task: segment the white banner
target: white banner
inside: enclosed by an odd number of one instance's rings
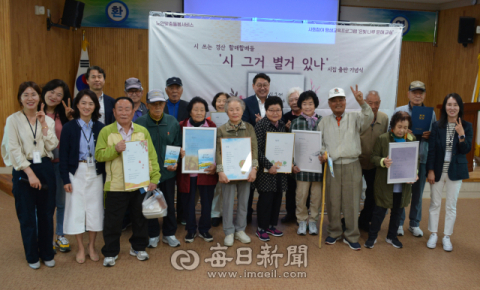
[[[189,100],[196,96],[204,97],[209,104],[216,93],[222,91],[245,98],[253,93],[251,80],[255,74],[262,72],[272,76],[270,92],[286,99],[288,89],[295,86],[316,92],[321,101],[317,111],[322,115],[332,114],[328,104],[328,91],[335,86],[344,88],[347,95],[347,111],[360,109],[349,87],[357,85],[364,95],[370,90],[377,90],[382,98],[381,110],[391,116],[396,105],[396,100],[402,32],[402,27],[310,24],[296,23],[234,21],[180,18],[167,18],[159,16],[149,16],[149,89],[164,89],[166,80],[173,75],[182,79],[184,89],[182,99]]]

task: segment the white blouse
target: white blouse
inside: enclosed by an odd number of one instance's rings
[[[19,171],[29,167],[31,163],[27,160],[33,160],[33,151],[40,151],[41,157],[48,157],[53,159],[53,155],[52,150],[56,148],[59,142],[55,134],[55,123],[53,119],[47,116],[44,117],[48,127],[47,137],[42,134],[42,127],[39,121],[36,130],[36,137],[34,140],[33,132],[35,132],[35,125],[31,125],[22,111],[18,111],[7,118],[1,148],[1,153],[6,166],[13,166],[15,170]],[[36,141],[36,145],[34,145],[34,141]]]

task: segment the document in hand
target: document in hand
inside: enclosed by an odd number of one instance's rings
[[[426,131],[430,131],[430,127],[433,113],[433,108],[429,107],[413,106],[412,109],[412,131],[414,135],[421,135]]]

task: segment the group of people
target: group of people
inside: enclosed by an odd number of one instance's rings
[[[420,228],[422,195],[426,180],[431,184],[431,202],[428,228],[431,234],[426,246],[436,247],[442,189],[447,188],[446,220],[442,244],[446,251],[452,251],[451,240],[456,214],[456,203],[462,180],[468,178],[466,154],[471,150],[473,133],[471,124],[463,120],[463,101],[456,93],[445,96],[439,122],[433,114],[430,130],[420,135],[412,135],[412,106],[422,106],[426,95],[425,85],[419,81],[412,82],[408,92],[409,104],[396,109],[391,119],[379,110],[381,100],[378,91],[369,91],[365,98],[357,86],[351,90],[362,111],[346,112],[346,94],[342,88],[335,87],[328,92],[328,103],[333,115],[321,117],[315,111],[320,101],[315,92],[292,88],[288,93],[289,112],[283,113],[283,99],[270,95],[270,77],[262,72],[254,77],[252,87],[256,94],[243,100],[222,92],[214,96],[212,103],[214,110],[227,113],[228,122],[218,127],[207,115],[210,106],[202,97],[194,97],[189,102],[182,100],[183,84],[179,77],[167,78],[164,90],[150,90],[146,95],[146,104],[142,103],[143,89],[140,79],[130,78],[125,81],[125,96],[114,99],[103,93],[106,76],[102,68],[92,65],[85,74],[90,89],[82,90],[72,99],[67,85],[58,78],[49,82],[41,89],[34,81],[20,84],[17,97],[22,109],[7,118],[2,145],[2,156],[7,166],[13,166],[13,193],[27,261],[31,268],[38,269],[42,260],[46,266],[53,267],[55,250],[66,252],[72,250],[66,235],[75,235],[78,246],[76,261],[81,264],[89,257],[93,262],[101,259],[95,247],[96,233],[103,231],[104,245],[101,250],[104,266],[114,266],[120,250],[121,231],[131,224],[132,230],[130,255],[142,261],[149,259],[146,247],[157,248],[163,230],[162,242],[174,247],[181,245],[176,236],[178,223],[185,225],[185,242],[190,243],[198,236],[208,242],[213,241],[210,229],[223,223],[224,246],[232,246],[235,240],[249,244],[252,238],[244,231],[252,218],[253,191],[258,190],[257,217],[258,225],[255,235],[263,242],[284,235],[277,228],[283,192],[286,192],[286,215],[280,220],[284,223],[298,222],[297,235],[316,235],[320,230],[317,225],[321,204],[323,173],[303,172],[294,162],[291,174],[277,173],[278,167],[266,158],[265,146],[267,132],[290,132],[294,130],[321,131],[323,136],[318,162],[325,163],[331,157],[334,176],[326,172],[326,206],[329,221],[325,243],[331,245],[341,238],[351,249],[360,250],[360,229],[369,232],[365,248],[373,248],[387,210],[392,210],[386,242],[397,248],[403,247],[397,236],[403,235],[404,209],[411,201],[409,230],[416,236],[424,236]],[[159,219],[147,219],[142,215],[143,190],[125,190],[122,153],[126,148],[126,142],[147,140],[150,178],[149,191],[160,188],[169,207],[160,227]],[[216,162],[200,174],[183,173],[180,164],[186,153],[182,148],[177,164],[164,166],[167,146],[182,146],[182,127],[208,127],[217,129]],[[394,161],[388,157],[389,143],[420,141],[418,179],[413,183],[387,184],[387,171]],[[229,180],[223,170],[221,146],[221,138],[251,137],[252,167],[247,180]],[[364,206],[359,215],[363,176],[367,185]],[[201,214],[197,224],[195,208],[200,198]],[[88,231],[89,242],[86,248],[83,243],[83,235]],[[237,212],[234,220],[235,193],[237,201]],[[53,218],[56,207],[55,236]]]

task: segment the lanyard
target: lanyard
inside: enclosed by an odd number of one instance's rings
[[[86,141],[87,141],[87,147],[89,154],[90,158],[92,156],[90,148],[90,141],[92,137],[93,133],[93,129],[91,127],[91,130],[89,138],[87,140],[86,134],[85,134],[83,129],[80,125],[78,121],[78,120],[76,121],[82,132]],[[88,124],[87,125],[88,127]]]
[[[38,120],[36,119],[35,127],[35,131],[34,132],[33,127],[30,123],[28,119],[28,118],[24,112],[23,111],[24,116],[25,116],[30,127],[34,138],[34,139],[33,143],[35,147],[37,143],[36,140],[36,136],[37,130]]]

